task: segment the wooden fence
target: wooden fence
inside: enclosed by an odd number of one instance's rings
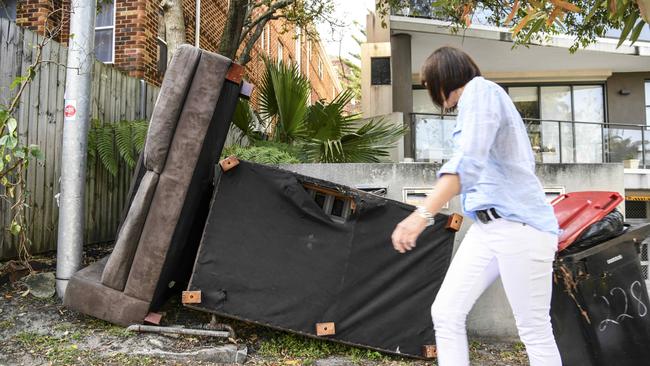
[[[43,49],[43,64],[21,97],[17,116],[20,142],[39,145],[45,156],[45,160],[28,168],[27,182],[30,193],[31,207],[28,211],[29,235],[32,241],[31,252],[38,253],[56,249],[58,214],[56,195],[60,190],[59,178],[62,164],[60,160],[63,125],[63,110],[66,70],[67,48],[51,40]],[[148,119],[153,109],[159,88],[123,74],[109,65],[94,62],[92,88],[92,117],[104,123],[112,123],[124,120]],[[132,171],[124,164],[120,165],[117,176],[113,176],[104,169],[98,161],[88,161],[86,196],[86,243],[109,241],[114,239],[120,216],[128,192]],[[35,46],[43,38],[33,32],[23,29],[4,19],[0,19],[0,104],[7,105],[17,91],[9,87],[16,77],[24,75],[36,56]],[[6,229],[11,221],[9,204],[3,201],[0,205],[0,223],[3,232],[0,238],[0,259],[16,256],[15,241]]]

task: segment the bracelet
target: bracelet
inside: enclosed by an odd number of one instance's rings
[[[415,213],[426,220],[427,221],[427,225],[425,226],[431,226],[435,223],[435,219],[433,214],[427,210],[424,206],[416,206]]]

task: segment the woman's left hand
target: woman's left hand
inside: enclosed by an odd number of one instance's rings
[[[417,237],[423,232],[426,227],[427,223],[426,219],[415,213],[413,213],[398,224],[395,229],[391,237],[394,249],[401,253],[412,250],[416,245]]]

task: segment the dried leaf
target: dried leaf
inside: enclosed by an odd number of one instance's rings
[[[616,13],[617,5],[617,4],[616,0],[609,0],[609,8],[610,16],[611,16]]]
[[[553,11],[551,13],[549,17],[546,21],[546,26],[549,27],[550,27],[558,16],[563,13],[563,12],[562,8],[558,7],[555,7]]]
[[[513,35],[517,35],[533,18],[537,13],[533,13],[531,8],[528,10],[532,12],[530,12],[519,22],[513,30]]]
[[[510,24],[516,15],[517,11],[519,10],[520,4],[519,0],[515,0],[515,3],[514,3],[510,13],[506,19],[504,23],[506,25]]]
[[[646,23],[650,23],[650,0],[637,0],[637,3],[641,17],[643,18]]]
[[[580,7],[579,7],[574,4],[561,0],[551,0],[551,3],[567,11],[575,12],[579,12],[581,11]]]

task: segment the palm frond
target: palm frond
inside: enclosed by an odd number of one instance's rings
[[[148,121],[144,120],[138,120],[133,122],[133,140],[134,144],[137,154],[139,154],[143,151],[145,143],[149,125]]]
[[[127,164],[129,168],[133,168],[135,166],[136,162],[134,154],[134,144],[132,130],[132,123],[126,121],[122,121],[114,126],[115,132],[115,139],[119,154],[121,157]]]
[[[232,118],[232,123],[239,131],[239,135],[238,139],[240,143],[245,137],[250,141],[256,141],[261,139],[261,134],[256,129],[258,120],[248,101],[240,98],[239,100]]]
[[[297,67],[283,62],[275,63],[266,59],[266,72],[261,84],[260,95],[260,111],[263,117],[271,121],[275,124],[274,140],[281,142],[291,142],[303,136],[304,130],[304,120],[308,110],[307,104],[311,93],[311,88],[309,80],[301,74]]]
[[[340,139],[312,139],[306,143],[307,154],[310,161],[314,162],[327,163],[370,162],[380,162],[382,158],[389,156],[389,150],[395,143],[406,132],[406,128],[402,126],[397,126],[383,120],[372,119],[351,133],[343,134]]]
[[[329,139],[340,139],[343,134],[350,133],[354,130],[351,126],[353,122],[357,120],[358,115],[345,115],[345,108],[354,96],[352,90],[346,90],[338,95],[332,102],[328,103],[322,100],[317,101],[316,103],[309,107],[309,112],[305,120],[306,134],[307,138],[324,140]]]
[[[113,127],[109,124],[106,124],[97,129],[97,151],[102,165],[112,176],[117,176],[118,164],[116,157],[115,146],[115,135]]]

